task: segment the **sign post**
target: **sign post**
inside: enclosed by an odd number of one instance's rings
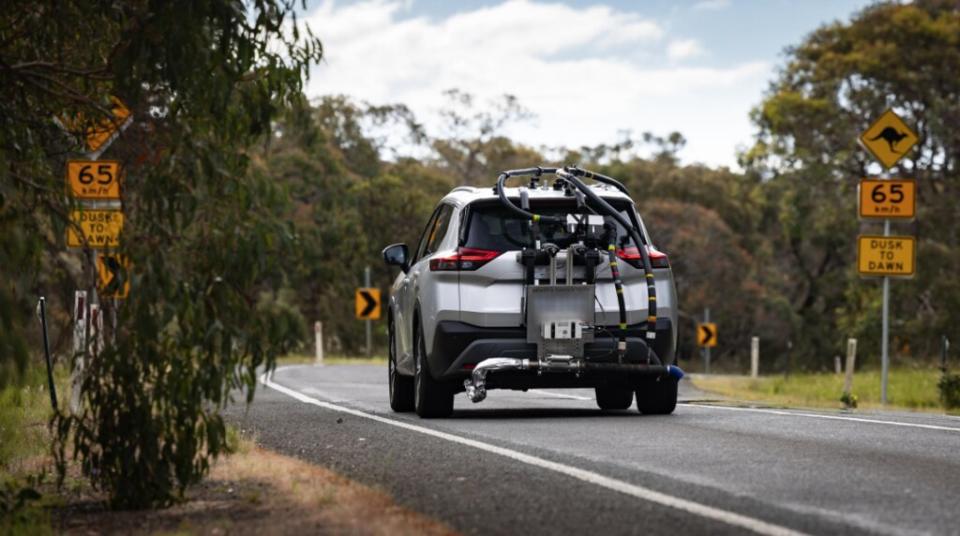
[[[365,321],[366,349],[366,355],[369,359],[371,355],[372,339],[372,328],[371,321],[368,317]],[[364,286],[369,289],[371,285],[370,278],[370,267],[366,266],[364,270]]]
[[[365,320],[366,342],[366,354],[368,358],[371,355],[372,349],[372,326],[371,321],[380,319],[381,313],[381,298],[379,289],[371,287],[370,268],[366,267],[364,271],[364,279],[365,287],[357,289],[355,296],[355,314],[357,319]]]
[[[883,236],[859,236],[858,241],[858,271],[861,276],[882,276],[881,403],[886,405],[889,367],[889,277],[911,277],[915,271],[915,241],[914,237],[890,236],[890,218],[908,220],[915,217],[915,184],[912,180],[893,179],[885,175],[881,180],[863,179],[860,184],[858,196],[858,210],[860,219],[883,219],[884,227]],[[887,169],[895,165],[920,139],[893,110],[888,109],[860,135],[859,142],[868,151]]]
[[[88,265],[91,269],[92,283],[89,291],[77,291],[74,306],[74,365],[71,371],[72,390],[70,404],[71,411],[76,414],[80,409],[80,392],[87,358],[96,357],[103,349],[103,316],[105,312],[99,301],[99,295],[115,300],[127,297],[130,287],[129,260],[119,255],[102,251],[119,247],[124,221],[121,194],[124,166],[117,160],[98,160],[101,156],[133,121],[133,114],[119,98],[110,96],[109,116],[98,120],[90,120],[80,116],[70,118],[60,117],[53,120],[69,135],[76,137],[83,146],[80,159],[67,160],[65,179],[67,195],[80,201],[79,209],[70,211],[66,237],[67,246],[71,248],[84,248],[89,255]],[[117,301],[108,309],[111,316],[111,337],[115,337],[117,325],[116,318]]]
[[[711,362],[711,349],[717,345],[717,328],[715,323],[710,322],[710,309],[705,307],[703,317],[703,322],[697,325],[697,344],[702,348],[704,360],[704,373],[709,375]]]

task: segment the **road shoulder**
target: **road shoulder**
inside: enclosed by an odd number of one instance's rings
[[[106,510],[94,497],[76,497],[54,515],[57,532],[68,534],[184,533],[189,534],[265,534],[340,533],[386,535],[402,534],[435,535],[455,533],[448,526],[396,505],[391,497],[384,492],[348,479],[328,469],[265,449],[245,439],[238,452],[218,461],[207,478],[189,491],[185,502],[166,509],[131,512]]]

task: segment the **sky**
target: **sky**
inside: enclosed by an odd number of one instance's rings
[[[410,107],[429,132],[439,134],[444,124],[439,112],[445,104],[443,91],[454,88],[473,94],[482,106],[505,94],[513,94],[534,117],[508,125],[503,134],[532,147],[576,147],[615,143],[627,132],[637,139],[644,131],[663,136],[679,130],[688,141],[679,155],[682,162],[736,168],[736,152],[749,146],[755,131],[748,118],[786,60],[784,50],[823,24],[848,20],[852,14],[869,4],[869,0],[646,0],[642,1],[540,0],[324,0],[309,5],[302,18],[323,42],[325,59],[313,67],[305,91],[310,98],[338,94],[375,105],[402,103]]]

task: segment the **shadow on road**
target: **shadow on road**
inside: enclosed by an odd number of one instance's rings
[[[566,418],[599,418],[620,419],[645,417],[650,418],[656,416],[646,416],[633,409],[615,411],[585,408],[558,408],[495,408],[485,409],[455,410],[452,419],[489,419],[494,420],[515,419]]]

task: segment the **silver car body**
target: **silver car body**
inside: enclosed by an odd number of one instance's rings
[[[394,324],[397,367],[402,374],[414,374],[413,348],[414,316],[421,315],[425,348],[433,348],[436,326],[443,321],[457,321],[480,327],[516,327],[522,325],[523,268],[514,252],[506,252],[474,271],[430,271],[429,260],[450,255],[457,251],[465,206],[475,202],[497,200],[492,188],[458,187],[445,196],[438,205],[422,234],[419,244],[411,245],[408,272],[400,273],[392,284],[389,301],[389,313]],[[646,322],[648,297],[643,270],[620,262],[628,325]],[[605,261],[597,268],[596,319],[598,324],[613,326],[618,324],[618,304],[609,266]],[[675,284],[670,268],[655,269],[657,315],[661,318],[668,318],[672,327],[672,349],[676,344],[677,309]],[[450,211],[450,221],[441,237],[434,237],[434,248],[423,247],[429,240],[430,227],[443,209]],[[552,189],[538,188],[527,191],[532,204],[538,199],[564,199],[564,192]],[[596,192],[607,200],[624,200],[634,204],[624,193],[604,185],[594,185]],[[506,188],[506,196],[519,198],[519,188]],[[654,244],[637,214],[648,245]],[[577,266],[574,273],[574,278],[582,278],[583,267]],[[565,277],[564,263],[560,261],[559,278]],[[432,371],[439,376],[453,371]]]

